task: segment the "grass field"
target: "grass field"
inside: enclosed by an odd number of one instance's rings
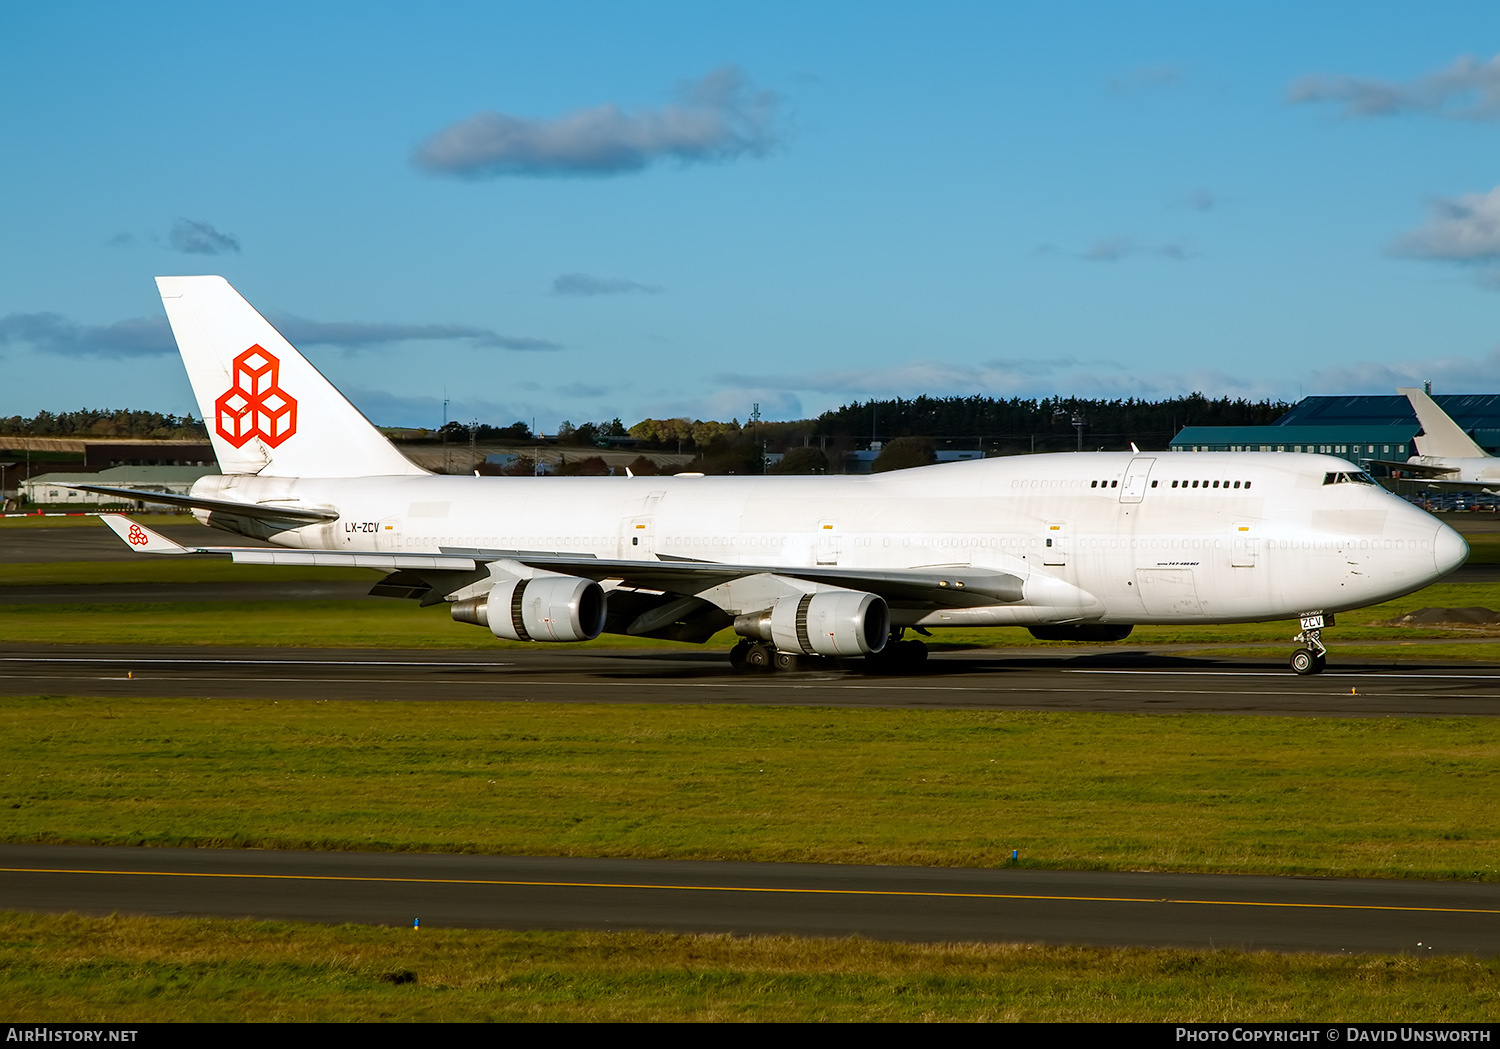
[[[1013,848],[1034,867],[1494,879],[1500,840],[1493,799],[1500,788],[1500,719],[1341,719],[642,705],[302,702],[44,698],[4,701],[7,730],[0,741],[0,836],[6,841],[465,852],[972,866],[1006,866]]]
[[[267,922],[0,914],[0,970],[6,974],[6,1017],[16,1022],[334,1021],[1013,1021],[1296,1022],[1300,1021],[1467,1022],[1492,1018],[1500,1004],[1500,964],[1456,957],[1337,957],[1178,950],[1120,950],[977,944],[911,945],[848,940],[617,933],[412,930]]]

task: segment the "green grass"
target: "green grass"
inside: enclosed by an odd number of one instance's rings
[[[100,511],[97,507],[60,507],[45,509],[38,515],[32,507],[25,516],[0,518],[0,536],[9,528],[38,528],[79,527],[102,528],[107,527],[99,522],[96,516],[89,516],[100,512],[120,513],[125,511],[109,510]],[[143,514],[127,513],[131,520],[153,527],[196,523],[188,514]],[[53,513],[69,516],[46,516]]]
[[[0,571],[8,582],[79,584],[81,600],[75,604],[0,605],[0,638],[18,643],[426,648],[489,649],[536,646],[499,640],[481,628],[453,622],[443,606],[422,608],[414,601],[374,598],[345,601],[323,601],[86,603],[87,583],[230,581],[272,583],[316,579],[376,579],[375,574],[359,569],[307,569],[233,565],[224,562],[171,560],[160,562],[106,562],[95,565],[6,565]],[[1391,645],[1413,641],[1484,636],[1482,628],[1390,627],[1385,623],[1420,607],[1500,607],[1500,584],[1440,583],[1397,601],[1339,614],[1338,625],[1324,633],[1326,643],[1361,641]],[[1125,649],[1171,644],[1289,643],[1298,628],[1293,620],[1266,623],[1207,626],[1141,626],[1114,648]],[[937,649],[1016,647],[1077,651],[1075,644],[1037,641],[1020,627],[936,630],[928,642]],[[585,647],[684,648],[674,643],[607,634]],[[727,630],[707,644],[726,651],[736,639]]]
[[[50,698],[3,700],[5,734],[0,743],[0,839],[16,842],[434,851],[1002,867],[1017,848],[1023,865],[1036,867],[1494,879],[1500,836],[1493,800],[1500,786],[1500,721],[1492,719],[1290,719],[1253,717],[524,703],[382,703]]]
[[[19,563],[0,566],[0,580],[6,586],[150,584],[288,583],[306,581],[365,581],[371,586],[386,573],[369,569],[302,566],[240,565],[221,557],[157,557],[144,555],[128,561],[56,563]]]
[[[1280,955],[1209,950],[1109,949],[973,944],[913,945],[859,940],[624,933],[421,930],[242,921],[0,914],[0,970],[6,974],[6,1018],[13,1023],[461,1021],[887,1021],[1146,1021],[1184,1023],[1352,1021],[1399,1023],[1490,1021],[1500,1003],[1500,964],[1493,960],[1438,957]]]
[[[1470,548],[1470,553],[1466,563],[1474,565],[1493,565],[1500,564],[1500,532],[1491,532],[1477,533],[1472,531],[1464,534]],[[1449,520],[1446,523],[1464,533],[1464,522]]]

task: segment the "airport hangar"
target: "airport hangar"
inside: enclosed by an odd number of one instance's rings
[[[1261,426],[1187,426],[1168,444],[1172,451],[1235,451],[1310,452],[1338,455],[1354,460],[1369,459],[1404,460],[1418,453],[1412,439],[1423,431],[1406,396],[1396,394],[1376,396],[1315,396],[1305,398],[1272,424]],[[1500,394],[1434,394],[1434,401],[1485,450],[1500,455]]]

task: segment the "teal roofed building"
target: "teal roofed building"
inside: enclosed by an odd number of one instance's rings
[[[1230,451],[1313,452],[1340,456],[1354,461],[1376,459],[1400,461],[1418,453],[1412,439],[1422,432],[1409,401],[1403,395],[1307,397],[1275,422],[1265,426],[1187,426],[1168,445],[1174,451]],[[1500,452],[1500,395],[1450,394],[1434,396],[1435,402],[1489,452]]]
[[[1416,452],[1411,443],[1419,429],[1414,418],[1410,425],[1280,426],[1185,427],[1168,446],[1175,451],[1229,451],[1308,452],[1338,455],[1349,458],[1405,459]]]

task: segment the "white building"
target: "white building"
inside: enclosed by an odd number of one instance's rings
[[[21,497],[31,505],[79,504],[92,506],[138,508],[143,505],[141,501],[75,490],[66,485],[83,484],[187,495],[195,481],[204,475],[220,473],[216,466],[135,466],[125,465],[89,472],[47,473],[22,481],[19,487]]]

